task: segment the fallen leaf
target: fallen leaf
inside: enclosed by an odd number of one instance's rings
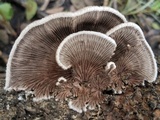
[[[46,13],[50,14],[59,13],[57,12],[61,12],[65,9],[62,7],[57,7],[59,8],[54,8],[46,10]]]
[[[7,3],[4,3],[0,4],[0,17],[1,15],[0,19],[4,19],[3,18],[6,20],[11,20],[13,16],[13,9],[11,5],[12,4]]]
[[[85,2],[83,1],[85,0],[71,0],[71,2],[76,9],[80,9],[86,6]]]
[[[153,21],[152,26],[153,28],[157,30],[160,30],[160,25],[158,23],[154,22]]]
[[[37,8],[37,3],[33,0],[27,0],[26,4],[25,2],[26,12],[25,10],[26,18],[27,20],[31,20],[34,16],[36,14]]]

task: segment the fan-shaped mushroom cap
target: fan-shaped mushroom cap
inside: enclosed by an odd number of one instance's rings
[[[70,35],[63,40],[59,46],[57,50],[56,57],[57,62],[59,66],[60,66],[65,70],[69,68],[73,65],[75,65],[79,63],[80,62],[85,62],[86,64],[84,65],[88,66],[90,65],[87,65],[87,60],[88,61],[97,65],[105,65],[110,59],[116,47],[116,45],[115,41],[111,38],[103,34],[98,32],[88,31],[79,31],[81,32],[74,33]]]
[[[111,8],[107,7],[96,7],[88,7],[78,11],[74,13],[59,13],[52,15],[46,17],[40,20],[34,22],[29,25],[25,28],[17,39],[11,51],[7,65],[5,89],[8,90],[14,89],[17,90],[34,90],[34,94],[35,94],[37,98],[45,98],[49,97],[51,93],[55,92],[55,86],[59,77],[66,77],[70,76],[70,70],[65,71],[58,66],[55,59],[55,54],[58,47],[61,42],[64,38],[73,33],[79,31],[84,30],[101,31],[105,33],[111,28],[121,23],[127,22],[125,18],[122,14],[115,10]]]
[[[127,70],[134,71],[145,78],[143,79],[149,81],[147,82],[152,82],[156,80],[157,73],[157,69],[156,62],[154,56],[154,55],[144,36],[142,31],[139,26],[133,23],[124,23],[119,25],[118,25],[106,33],[115,40],[117,44],[117,47],[115,53],[116,54],[112,57],[112,61],[117,62],[117,67],[122,70],[127,69]],[[122,72],[124,71],[120,71]]]

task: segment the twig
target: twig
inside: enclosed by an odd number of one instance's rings
[[[113,3],[113,8],[116,9],[117,9],[117,0],[114,0]]]
[[[3,20],[4,21],[0,21],[1,26],[3,26],[9,35],[10,34],[14,36],[17,36],[17,34],[10,24],[10,22]]]
[[[41,6],[40,10],[42,11],[46,10],[47,7],[50,1],[51,0],[44,0],[44,4]]]
[[[160,20],[153,14],[149,14],[157,21],[160,25]]]
[[[103,5],[104,6],[108,6],[109,4],[109,0],[104,0]]]

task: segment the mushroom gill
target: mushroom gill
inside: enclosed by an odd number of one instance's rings
[[[157,70],[156,62],[152,51],[145,39],[141,29],[136,24],[128,22],[122,14],[113,8],[92,6],[93,7],[87,7],[74,13],[68,12],[54,14],[32,23],[25,28],[15,42],[11,51],[7,65],[6,76],[5,90],[19,90],[32,91],[35,96],[35,100],[49,99],[54,96],[56,100],[68,100],[68,104],[70,108],[78,112],[82,112],[88,109],[93,109],[100,105],[104,100],[103,90],[104,91],[108,89],[113,89],[116,94],[119,93],[125,92],[123,89],[126,84],[133,85],[139,85],[145,81],[152,82],[156,80]]]

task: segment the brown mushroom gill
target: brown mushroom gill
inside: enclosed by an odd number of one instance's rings
[[[58,100],[63,100],[67,98],[70,100],[68,104],[70,108],[78,112],[82,112],[88,110],[86,108],[93,109],[100,105],[103,102],[104,98],[102,91],[108,89],[113,89],[115,93],[120,93],[125,92],[123,89],[125,82],[130,85],[138,85],[143,83],[145,81],[152,82],[156,80],[157,70],[156,62],[152,51],[145,39],[141,29],[136,24],[127,22],[124,16],[114,9],[107,7],[96,7],[94,6],[85,8],[74,13],[61,13],[55,14],[34,22],[24,29],[16,41],[11,51],[7,65],[5,90],[18,90],[33,91],[36,100],[47,99],[54,97]]]
[[[8,64],[7,71],[6,82],[5,89],[28,90],[33,90],[37,98],[46,98],[50,96],[49,93],[56,92],[55,84],[58,78],[62,76],[69,77],[70,70],[65,71],[58,66],[55,60],[55,54],[58,47],[61,42],[64,38],[73,33],[78,31],[89,30],[98,31],[100,28],[105,33],[111,28],[121,23],[126,21],[123,15],[122,15],[117,11],[111,8],[103,7],[88,7],[74,13],[61,13],[49,16],[38,21],[34,22],[25,29],[18,38],[15,43],[11,52]],[[110,24],[110,21],[114,21],[114,23]]]

